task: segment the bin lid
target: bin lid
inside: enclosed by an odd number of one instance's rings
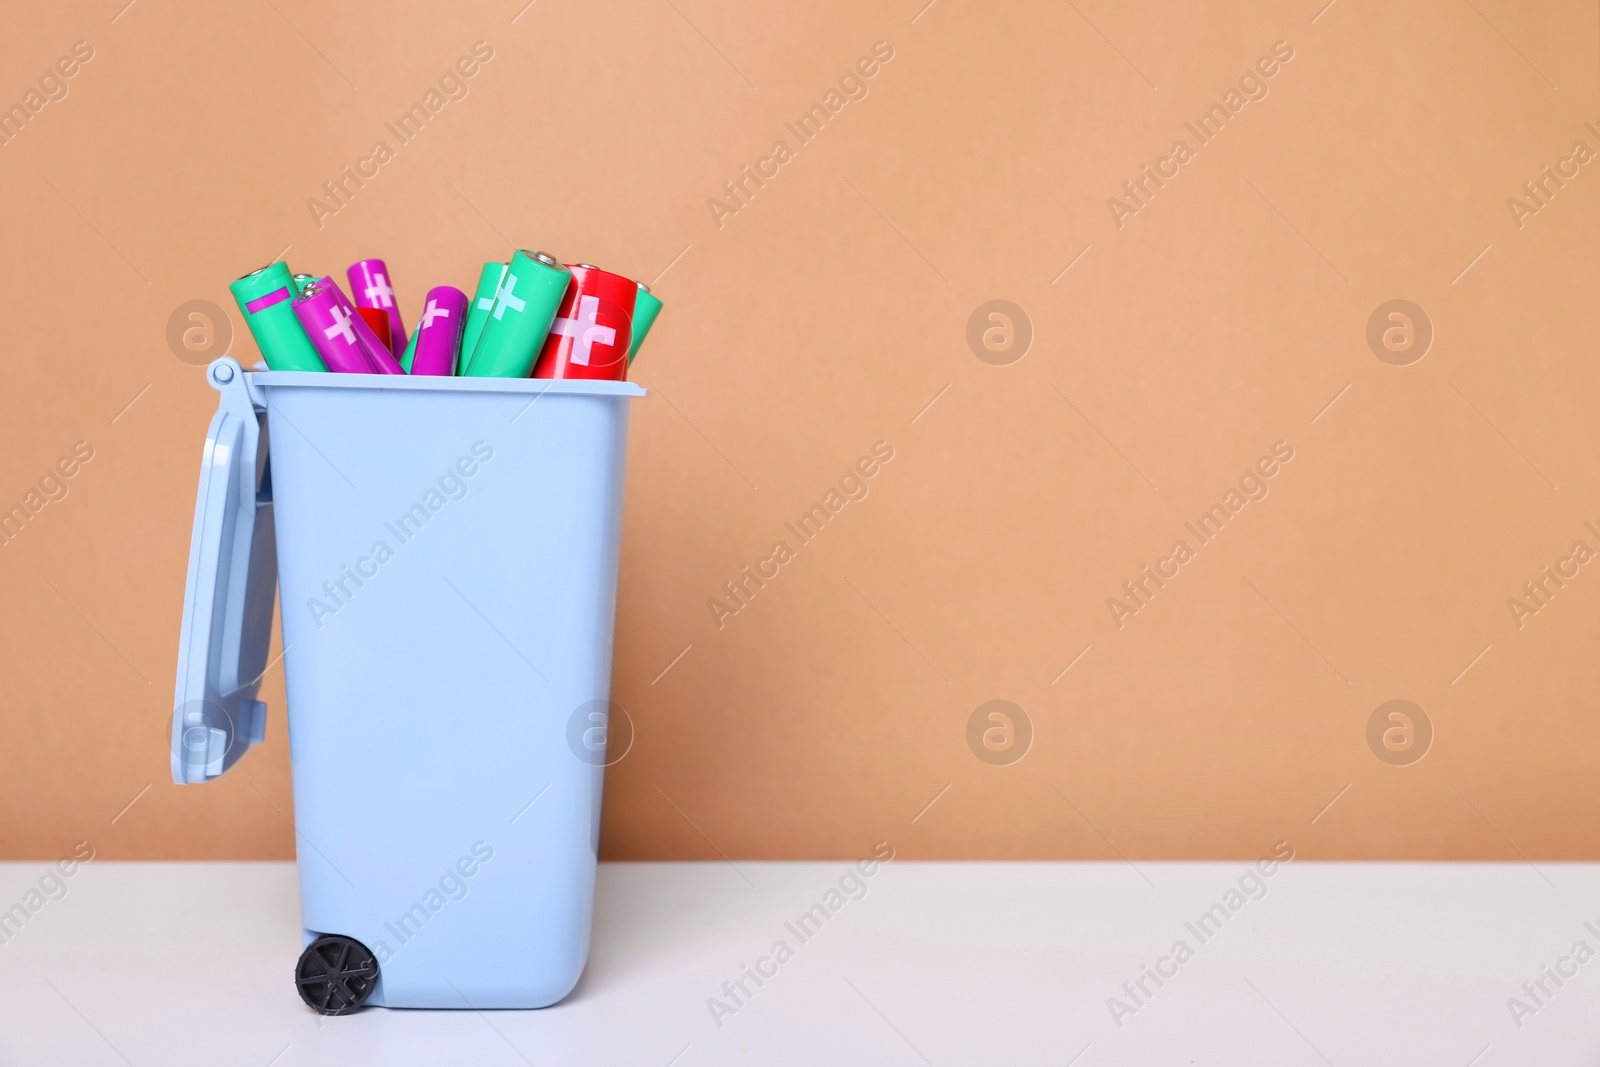
[[[223,773],[264,736],[265,705],[255,699],[267,664],[277,572],[266,423],[252,394],[259,398],[237,361],[223,357],[208,366],[207,379],[220,394],[219,409],[211,421],[204,446],[188,564],[171,735],[173,779],[179,784],[205,781]]]

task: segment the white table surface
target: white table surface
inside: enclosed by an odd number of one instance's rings
[[[718,1027],[706,1002],[780,938],[798,944],[782,925],[818,901],[848,868],[840,863],[603,864],[590,962],[576,992],[559,1006],[531,1012],[366,1011],[325,1019],[302,1007],[291,982],[301,938],[292,864],[125,864],[93,861],[0,948],[0,1064],[138,1065],[459,1064],[759,1064],[1352,1065],[1552,1065],[1600,1063],[1600,958],[1562,966],[1577,971],[1516,1026],[1506,1001],[1582,940],[1599,953],[1600,864],[1287,864],[1204,945],[1183,925],[1224,897],[1248,864],[888,864],[762,987]],[[1118,1028],[1106,1002],[1181,937],[1195,953]],[[45,864],[0,864],[0,910],[35,886]]]

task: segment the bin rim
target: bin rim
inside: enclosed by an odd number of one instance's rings
[[[560,379],[393,375],[290,371],[248,371],[247,376],[253,386],[270,388],[297,387],[342,389],[503,393],[534,396],[543,394],[621,397],[642,397],[648,395],[645,389],[634,382],[598,379]]]

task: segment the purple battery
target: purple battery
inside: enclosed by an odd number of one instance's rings
[[[367,349],[371,364],[376,373],[402,375],[406,373],[383,342],[359,314],[343,292],[331,278],[323,278],[321,282],[330,287],[338,304],[342,307],[363,346]]]
[[[352,288],[355,307],[380,308],[389,312],[391,325],[390,352],[402,353],[407,345],[407,336],[401,320],[400,313],[386,264],[380,259],[363,259],[351,265],[346,272]]]
[[[411,369],[411,375],[426,375],[447,376],[455,374],[459,355],[468,299],[464,292],[452,286],[440,286],[427,292],[425,307],[416,329],[416,346]]]
[[[358,315],[346,311],[334,295],[337,289],[328,278],[308,284],[293,305],[293,311],[328,370],[338,373],[375,373],[375,368],[366,347],[358,336],[356,326],[363,325]]]
[[[339,373],[404,373],[380,340],[360,316],[330,276],[307,285],[292,309],[329,370]]]

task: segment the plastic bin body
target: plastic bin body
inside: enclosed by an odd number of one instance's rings
[[[356,938],[377,954],[381,975],[369,1003],[394,1007],[535,1008],[561,1000],[577,982],[588,954],[604,759],[593,728],[609,697],[628,401],[644,391],[628,383],[263,373],[245,376],[268,427],[302,918],[306,943],[325,933]]]

